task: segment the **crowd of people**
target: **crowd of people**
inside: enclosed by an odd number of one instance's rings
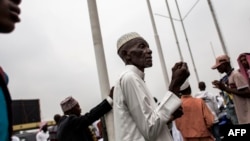
[[[36,136],[36,141],[77,141],[81,140],[88,141],[93,141],[102,140],[102,134],[97,135],[95,131],[92,127],[96,121],[100,120],[104,115],[113,110],[115,141],[214,141],[212,140],[220,141],[221,137],[220,126],[226,123],[231,124],[250,124],[250,87],[250,53],[243,53],[237,58],[239,69],[234,69],[231,65],[230,59],[228,55],[221,55],[216,58],[216,62],[211,69],[217,69],[220,74],[227,74],[219,80],[215,80],[211,83],[222,92],[218,95],[206,91],[206,87],[205,82],[199,82],[198,86],[201,92],[193,93],[188,80],[190,74],[187,62],[176,62],[172,69],[172,75],[168,90],[164,95],[160,102],[156,103],[154,95],[150,93],[150,91],[144,80],[145,76],[145,69],[152,67],[152,51],[147,41],[139,34],[135,32],[130,32],[121,36],[117,42],[117,53],[125,65],[125,69],[121,73],[115,84],[110,90],[109,95],[100,103],[89,111],[82,115],[80,105],[77,100],[70,96],[61,101],[60,105],[64,115],[55,114],[54,118],[56,125],[52,127],[48,127],[47,123],[41,123],[40,128]],[[11,96],[7,88],[8,76],[1,67],[0,70],[0,114],[1,118],[0,123],[0,141],[9,141],[14,140],[12,125]],[[0,0],[0,33],[11,33],[15,28],[15,24],[21,20],[19,18],[20,10],[18,6],[22,0]],[[98,122],[95,127],[102,133],[102,123]],[[173,135],[179,136],[179,138],[173,137]]]

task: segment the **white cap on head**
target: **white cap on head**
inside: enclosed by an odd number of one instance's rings
[[[182,85],[180,88],[180,91],[182,91],[189,87],[190,86],[189,81],[187,78],[186,80]]]
[[[71,109],[79,103],[71,96],[70,96],[68,97],[61,102],[60,104],[63,111],[64,112],[65,112]]]
[[[129,32],[131,33],[127,33],[123,35],[118,39],[117,44],[117,50],[118,50],[126,43],[131,40],[135,38],[141,37],[142,38],[138,33],[134,32]]]

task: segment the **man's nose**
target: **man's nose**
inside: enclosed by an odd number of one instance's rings
[[[152,54],[152,50],[149,48],[147,48],[147,53]]]

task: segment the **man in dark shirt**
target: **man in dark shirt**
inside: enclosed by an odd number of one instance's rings
[[[64,115],[59,122],[57,133],[58,140],[61,141],[81,141],[79,140],[88,141],[92,141],[94,140],[93,135],[89,129],[89,126],[100,118],[112,109],[113,88],[112,87],[109,96],[99,104],[88,112],[83,115],[81,115],[81,109],[78,102],[72,97],[71,96],[66,98],[66,99],[61,102],[61,107],[64,113]]]

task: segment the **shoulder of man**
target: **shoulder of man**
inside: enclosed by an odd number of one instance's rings
[[[119,82],[120,84],[124,82],[126,83],[126,82],[130,83],[129,82],[135,81],[133,80],[140,81],[142,80],[138,75],[131,71],[127,71],[125,72],[120,75]]]

